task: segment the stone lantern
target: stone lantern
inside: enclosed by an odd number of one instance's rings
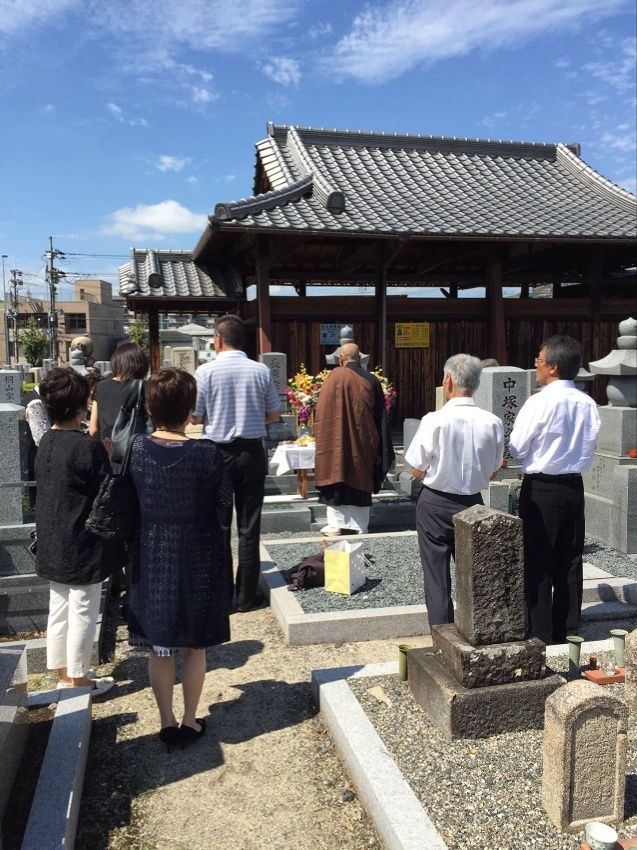
[[[339,346],[334,352],[325,355],[325,359],[328,366],[338,366],[339,360],[340,347],[345,344],[355,342],[353,335],[353,327],[346,325],[341,328]],[[360,364],[363,368],[368,369],[369,355],[361,353],[361,357]]]

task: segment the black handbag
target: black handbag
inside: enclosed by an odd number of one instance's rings
[[[133,440],[140,431],[140,419],[146,428],[152,427],[152,420],[145,421],[142,413],[143,381],[139,380],[134,402],[123,405],[117,417],[112,433],[111,473],[102,482],[85,525],[86,530],[104,539],[130,541],[134,539],[139,517],[139,504],[134,484],[128,472],[128,467]]]

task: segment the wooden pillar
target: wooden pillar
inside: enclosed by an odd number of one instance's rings
[[[600,334],[600,320],[602,301],[603,253],[603,246],[592,246],[591,255],[590,285],[591,335],[591,340],[588,352],[583,352],[583,365],[586,360],[590,361],[595,357],[599,357],[598,349]]]
[[[149,309],[148,317],[149,333],[150,361],[150,369],[151,373],[158,371],[161,367],[161,357],[159,333],[159,313],[157,308],[155,307]]]
[[[378,243],[377,248],[376,273],[375,284],[375,304],[377,319],[377,338],[379,339],[380,363],[384,376],[386,373],[386,360],[387,354],[386,350],[387,328],[387,285],[386,274],[387,266],[386,255],[383,243]],[[371,363],[372,369],[375,364]]]
[[[501,264],[499,260],[492,260],[489,269],[489,277],[487,285],[487,297],[489,301],[490,315],[490,328],[491,350],[488,356],[496,358],[501,366],[508,365],[508,359],[506,341],[506,326],[503,301],[502,287]]]
[[[272,351],[271,338],[271,318],[269,284],[269,263],[267,238],[263,236],[258,236],[256,245],[257,257],[256,267],[257,275],[257,301],[258,323],[257,342],[258,354],[268,353]]]

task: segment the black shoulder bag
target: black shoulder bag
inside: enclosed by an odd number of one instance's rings
[[[104,539],[130,541],[134,538],[138,522],[139,506],[134,484],[128,472],[129,459],[133,441],[138,432],[138,422],[142,415],[143,380],[139,380],[136,394],[132,403],[126,403],[120,410],[112,431],[111,473],[102,482],[85,525],[86,530],[95,534]]]

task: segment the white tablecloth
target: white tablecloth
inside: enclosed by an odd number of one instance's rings
[[[311,444],[306,447],[280,443],[274,453],[271,460],[272,465],[276,467],[276,475],[282,475],[288,472],[299,469],[313,469],[315,458],[315,445]]]

